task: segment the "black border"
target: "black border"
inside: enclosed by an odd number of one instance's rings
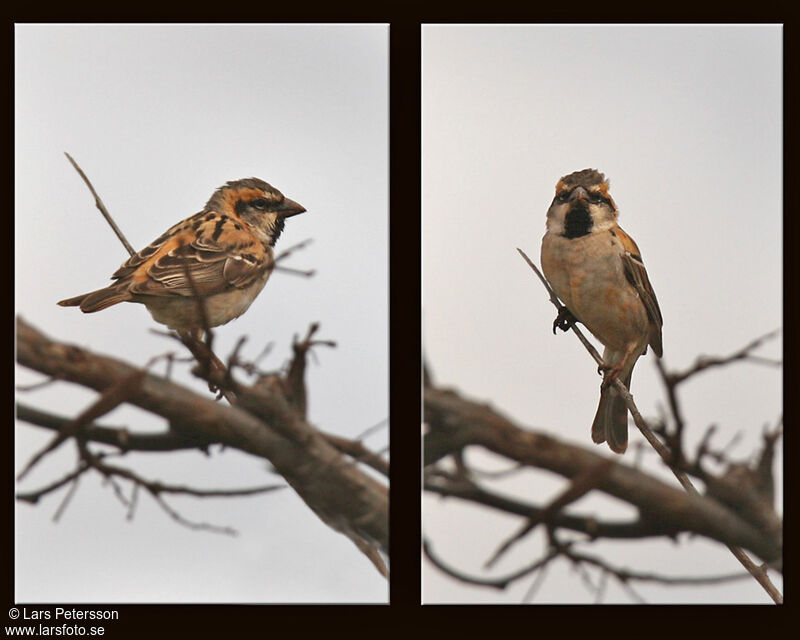
[[[108,638],[232,637],[291,633],[303,637],[303,631],[361,633],[400,631],[437,634],[468,631],[498,635],[516,631],[542,637],[604,636],[681,635],[718,637],[724,629],[774,631],[767,625],[788,621],[794,613],[791,583],[792,548],[786,550],[786,604],[782,607],[721,605],[656,607],[509,605],[420,605],[420,478],[419,455],[420,395],[420,241],[420,112],[421,23],[563,22],[601,21],[769,22],[784,23],[784,202],[792,205],[792,146],[795,130],[787,94],[793,94],[793,29],[780,5],[750,5],[726,8],[727,16],[714,9],[693,7],[691,14],[638,7],[623,10],[594,4],[588,13],[575,4],[548,9],[462,6],[446,10],[407,8],[412,17],[400,18],[375,4],[359,10],[335,5],[286,9],[268,6],[269,14],[254,15],[251,10],[237,10],[224,17],[224,22],[390,22],[390,282],[391,344],[390,400],[392,468],[390,496],[392,571],[389,605],[101,605],[96,608],[120,610],[121,620],[108,625]],[[13,31],[15,22],[102,22],[106,21],[221,22],[218,11],[195,6],[189,9],[160,9],[159,14],[142,15],[142,9],[109,10],[107,5],[99,10],[74,7],[67,16],[63,7],[18,10],[7,20],[8,85],[7,176],[14,175],[13,137]],[[4,481],[6,550],[3,625],[9,624],[7,610],[14,603],[13,538],[14,508],[13,447],[6,446]],[[791,327],[794,255],[792,250],[798,224],[792,215],[785,216],[784,251],[785,266],[784,327]],[[785,389],[798,388],[794,368],[797,340],[793,332],[785,332]],[[785,465],[786,538],[794,541],[793,488],[795,480],[790,465]],[[10,377],[6,388],[13,408],[13,291],[9,291],[7,347]],[[796,394],[787,394],[785,449],[793,450]],[[7,251],[8,266],[13,273],[15,256]],[[758,259],[753,255],[742,255],[743,260]]]

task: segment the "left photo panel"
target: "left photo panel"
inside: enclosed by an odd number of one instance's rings
[[[15,29],[15,249],[16,375],[14,599],[19,603],[388,603],[389,329],[389,26],[385,24],[188,25],[16,24]]]

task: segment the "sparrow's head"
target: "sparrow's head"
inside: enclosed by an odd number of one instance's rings
[[[549,232],[571,238],[576,238],[607,229],[613,226],[616,222],[618,214],[616,206],[608,192],[609,184],[602,173],[594,169],[585,169],[562,177],[556,185],[556,193],[547,214],[547,228]]]
[[[259,178],[247,178],[228,182],[223,186],[216,190],[206,205],[205,211],[214,211],[225,214],[234,219],[240,219],[249,224],[265,245],[273,246],[282,232],[286,218],[307,211],[304,207],[286,197],[279,191]]]

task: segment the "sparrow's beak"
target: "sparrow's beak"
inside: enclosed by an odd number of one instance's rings
[[[277,212],[281,218],[286,218],[305,212],[306,210],[302,205],[288,198],[284,198]]]
[[[570,201],[579,201],[586,200],[588,195],[587,191],[582,187],[578,187],[574,189],[570,196]]]

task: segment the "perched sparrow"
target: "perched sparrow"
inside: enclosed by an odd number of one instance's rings
[[[603,174],[593,169],[585,169],[563,177],[556,186],[556,195],[547,213],[547,230],[542,242],[541,259],[544,272],[553,289],[574,317],[585,325],[605,347],[603,357],[607,371],[602,385],[599,405],[592,427],[592,438],[595,443],[607,442],[613,452],[622,453],[626,450],[628,437],[626,404],[612,383],[618,376],[629,390],[632,371],[637,360],[651,346],[658,357],[662,355],[662,316],[637,245],[617,224],[618,210],[608,191],[609,185]]]
[[[79,306],[84,313],[92,313],[124,301],[143,303],[156,321],[184,334],[199,334],[204,326],[196,294],[201,298],[209,328],[222,325],[243,314],[263,288],[275,266],[273,248],[284,227],[286,218],[306,211],[301,205],[285,197],[275,188],[256,177],[229,182],[215,191],[202,211],[173,226],[144,249],[129,258],[111,277],[116,282],[105,288],[57,302],[62,306]]]

